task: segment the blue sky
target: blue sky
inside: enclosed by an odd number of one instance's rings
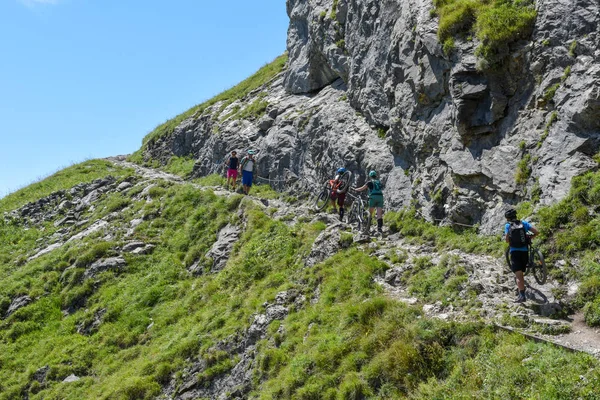
[[[0,197],[69,165],[86,159],[131,153],[139,148],[143,137],[157,125],[239,82],[285,51],[288,21],[283,0],[232,0],[226,1],[186,0],[0,0]]]

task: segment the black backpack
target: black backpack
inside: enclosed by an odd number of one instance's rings
[[[517,248],[526,247],[528,243],[526,232],[526,230],[522,222],[523,221],[511,221],[508,231],[509,243],[511,247]]]

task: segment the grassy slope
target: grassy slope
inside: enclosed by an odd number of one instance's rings
[[[208,108],[219,102],[224,102],[221,108],[221,110],[235,101],[242,98],[254,90],[265,84],[282,71],[287,61],[287,54],[278,57],[270,63],[265,65],[254,74],[233,87],[202,103],[173,118],[158,126],[143,139],[143,144],[142,149],[162,137],[171,135],[175,128],[185,120],[195,115],[199,116]],[[138,152],[137,159],[141,156]]]
[[[88,161],[68,167],[54,174],[49,177],[39,181],[8,195],[0,200],[0,213],[18,208],[29,202],[35,201],[56,191],[67,189],[79,183],[89,183],[95,179],[112,175],[117,177],[132,173],[132,171],[116,167],[108,161],[99,159]]]
[[[320,301],[292,312],[288,318],[269,327],[269,338],[259,345],[254,398],[340,399],[413,397],[418,398],[514,397],[517,389],[522,397],[561,398],[592,398],[591,392],[598,379],[597,360],[526,341],[518,336],[497,333],[481,325],[457,324],[429,320],[417,309],[386,299],[371,278],[388,267],[373,256],[352,248],[311,269],[304,269],[301,260],[323,225],[299,225],[293,229],[271,219],[239,196],[227,200],[185,185],[161,184],[150,191],[153,203],[137,202],[122,194],[107,195],[89,217],[91,221],[120,209],[118,224],[125,224],[139,213],[158,216],[144,221],[136,230],[134,238],[157,244],[154,254],[147,256],[127,256],[128,266],[124,273],[105,272],[92,280],[81,282],[83,269],[99,257],[113,255],[123,239],[119,234],[109,243],[97,236],[67,246],[19,267],[14,263],[35,248],[35,240],[44,233],[1,224],[0,254],[9,254],[0,266],[3,279],[0,285],[0,304],[7,308],[8,298],[26,294],[37,300],[0,322],[0,399],[19,398],[27,391],[32,399],[153,398],[168,379],[184,367],[189,357],[203,357],[211,366],[198,377],[207,380],[232,368],[236,359],[210,349],[216,342],[249,326],[251,314],[261,311],[263,302],[273,300],[277,292],[295,287],[310,299],[319,285]],[[239,204],[246,209],[249,230],[242,237],[225,271],[193,278],[185,269],[206,252],[221,226],[236,221]],[[106,309],[102,326],[89,337],[77,333],[77,326],[88,326],[99,311]],[[44,365],[50,366],[47,385],[34,382],[31,374]],[[60,382],[72,372],[84,379],[70,384]],[[79,309],[67,317],[60,311],[70,306]],[[424,290],[416,281],[413,290]],[[285,334],[277,333],[282,324]]]

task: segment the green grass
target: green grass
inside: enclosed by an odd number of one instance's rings
[[[478,324],[449,323],[426,319],[418,309],[381,297],[379,288],[373,284],[371,276],[385,269],[378,261],[355,249],[349,249],[306,272],[306,279],[314,285],[320,285],[321,295],[318,302],[290,315],[286,320],[273,326],[273,332],[283,325],[283,335],[274,340],[264,340],[259,345],[258,369],[254,380],[261,386],[249,396],[253,399],[307,399],[488,398],[555,398],[557,392],[568,398],[590,395],[599,376],[594,368],[599,362],[589,355],[566,353],[562,350],[528,341],[519,335],[494,332],[491,328]],[[580,374],[587,375],[585,380],[580,380]]]
[[[183,372],[192,360],[204,360],[206,367],[196,375],[203,384],[232,369],[240,358],[215,347],[218,342],[244,332],[256,314],[282,290],[294,290],[307,299],[300,305],[291,305],[289,317],[269,325],[266,339],[258,343],[251,399],[418,398],[514,398],[516,392],[526,398],[591,398],[600,369],[594,358],[527,341],[520,336],[496,332],[480,324],[449,323],[426,318],[419,309],[387,298],[372,277],[386,273],[387,264],[353,246],[308,269],[302,263],[325,224],[298,223],[293,228],[274,220],[243,195],[223,198],[191,186],[161,182],[150,191],[151,202],[137,201],[122,194],[105,195],[82,217],[94,220],[119,209],[113,224],[121,227],[108,242],[102,232],[74,242],[28,263],[27,257],[38,245],[37,240],[55,232],[52,220],[30,229],[0,221],[0,312],[5,312],[13,297],[27,294],[35,301],[0,322],[0,398],[61,399],[150,399],[160,395],[161,387]],[[500,255],[503,243],[497,238],[480,238],[471,231],[456,231],[422,222],[413,211],[386,215],[386,222],[409,240],[433,243],[438,248],[453,248]],[[455,257],[444,257],[435,266],[426,258],[413,260],[414,272],[405,276],[410,291],[427,300],[455,301],[465,282],[466,272]],[[84,269],[100,258],[114,256],[125,241],[123,233],[131,219],[146,216],[130,238],[156,244],[155,252],[147,256],[125,255],[127,266],[123,271],[107,271],[85,281]],[[246,227],[223,271],[210,273],[212,261],[204,257],[222,227],[229,223],[243,223]],[[576,185],[571,194],[583,202],[597,201],[596,178],[590,176]],[[97,315],[102,315],[102,324],[88,336],[77,333],[78,327],[90,325]],[[50,369],[45,384],[33,383],[33,372],[47,364]],[[586,299],[594,298],[598,285],[590,281],[585,288]],[[192,276],[186,268],[198,262],[204,274]],[[72,373],[83,379],[70,385],[61,381]],[[590,322],[596,314],[594,306],[587,307]],[[407,255],[396,253],[389,256],[405,262]],[[590,268],[590,279],[598,274]],[[70,315],[62,312],[70,306]]]
[[[167,172],[186,178],[190,176],[193,170],[194,165],[196,160],[191,157],[182,157],[172,156],[168,163],[163,169]]]
[[[236,100],[241,99],[254,90],[265,84],[282,71],[287,61],[287,54],[284,54],[263,67],[254,74],[240,83],[216,96],[196,106],[158,126],[143,139],[143,144],[142,148],[152,144],[161,138],[172,134],[175,128],[185,120],[194,116],[199,116],[208,108],[219,102],[223,102],[222,109]]]
[[[500,255],[504,248],[499,236],[491,236],[487,237],[478,235],[476,229],[445,226],[438,226],[431,223],[427,222],[420,218],[414,209],[408,209],[397,212],[387,212],[384,216],[384,221],[389,227],[391,232],[398,232],[409,241],[416,243],[427,243],[432,245],[441,250],[448,249],[459,249],[471,253],[491,254]]]
[[[269,102],[261,99],[257,99],[252,103],[250,104],[237,114],[233,116],[236,119],[251,119],[255,120],[258,119],[264,115],[268,106],[269,106]]]
[[[293,229],[270,219],[239,196],[226,199],[183,185],[163,184],[152,203],[130,201],[130,207],[122,212],[123,222],[131,219],[140,211],[144,214],[160,212],[137,227],[133,238],[158,244],[155,252],[148,256],[126,256],[128,265],[124,273],[107,271],[92,280],[83,280],[84,268],[100,258],[115,255],[114,248],[121,244],[118,234],[115,242],[104,242],[98,237],[87,238],[84,244],[75,242],[16,269],[15,260],[31,250],[42,233],[38,230],[0,223],[0,250],[5,258],[0,266],[3,279],[0,285],[0,311],[6,311],[9,299],[19,295],[28,295],[37,300],[0,323],[0,399],[19,397],[26,391],[35,399],[124,398],[128,399],[153,398],[160,392],[160,385],[170,380],[171,372],[181,369],[190,356],[210,357],[211,344],[245,328],[252,313],[259,311],[265,301],[272,301],[278,292],[294,285],[284,277],[301,266],[301,260],[322,226],[300,225]],[[247,216],[248,229],[236,245],[231,262],[221,274],[192,277],[185,269],[198,260],[208,269],[211,263],[202,257],[213,243],[220,228],[238,218],[235,212],[240,204]],[[100,309],[106,309],[101,327],[89,337],[76,333],[77,325],[88,323]],[[231,368],[236,362],[235,357],[224,357],[202,373],[202,379],[208,379]],[[29,388],[32,372],[44,365],[49,365],[51,370],[47,384]],[[97,217],[107,214],[115,200],[113,195],[102,198],[93,213]],[[62,384],[62,379],[73,373],[84,378],[76,384]],[[66,317],[60,310],[72,306],[76,312]],[[154,321],[152,329],[146,328]]]
[[[8,195],[0,200],[0,213],[18,208],[26,204],[37,200],[59,190],[66,190],[79,183],[88,183],[96,179],[105,177],[111,175],[116,178],[128,176],[132,174],[134,170],[118,167],[106,160],[97,159],[87,161],[71,166],[59,171],[48,177]]]
[[[454,44],[448,40],[459,35],[467,36],[474,32],[481,43],[476,53],[492,63],[500,62],[506,54],[508,44],[521,39],[527,39],[531,34],[536,16],[536,12],[531,2],[526,0],[433,0],[436,8],[436,13],[439,17],[438,35],[440,42],[444,44],[444,51],[448,54]]]
[[[580,176],[573,178],[572,185],[569,195],[560,202],[540,209],[535,217],[540,233],[543,251],[551,266],[553,260],[559,258],[569,260],[573,257],[581,258],[581,264],[577,267],[572,267],[554,277],[559,280],[576,279],[582,281],[576,306],[583,309],[588,323],[594,326],[600,326],[600,282],[597,277],[600,272],[600,265],[597,253],[600,248],[600,216],[597,211],[600,204],[600,172],[589,172]]]

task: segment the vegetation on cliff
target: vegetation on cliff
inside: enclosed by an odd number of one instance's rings
[[[454,48],[450,44],[456,35],[468,36],[473,33],[481,43],[477,50],[477,54],[489,61],[496,62],[508,54],[508,44],[521,39],[527,39],[531,34],[537,13],[531,0],[434,0],[436,11],[440,18],[438,30],[438,36],[441,42],[448,48]]]
[[[195,106],[173,118],[158,126],[143,139],[142,151],[146,146],[163,137],[172,134],[175,128],[185,120],[192,117],[199,117],[208,108],[219,102],[223,102],[221,109],[223,109],[236,100],[241,99],[254,90],[267,83],[282,71],[287,61],[287,54],[283,54],[261,68],[257,72],[233,87],[200,104]]]

